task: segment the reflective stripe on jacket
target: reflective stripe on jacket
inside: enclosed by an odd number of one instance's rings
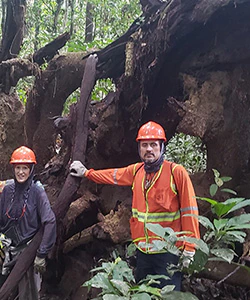
[[[146,223],[152,223],[159,224],[164,227],[171,227],[175,232],[184,231],[192,232],[188,236],[199,238],[199,225],[197,217],[182,217],[186,214],[194,214],[198,215],[198,208],[192,183],[186,170],[180,165],[174,166],[174,180],[171,171],[171,162],[164,161],[159,171],[154,174],[151,184],[147,190],[145,190],[145,171],[141,163],[134,164],[124,168],[100,170],[96,171],[92,169],[87,171],[85,174],[86,177],[97,183],[112,184],[132,186],[133,193],[132,214],[130,224],[132,239],[140,250],[147,253],[155,253],[154,240],[159,240],[160,238],[146,228]],[[186,250],[190,251],[194,251],[194,245],[186,242],[183,243]],[[174,186],[175,182],[178,196]]]

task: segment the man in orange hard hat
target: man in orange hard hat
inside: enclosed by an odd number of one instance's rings
[[[163,239],[147,229],[147,223],[159,224],[164,227],[171,227],[175,232],[186,231],[190,237],[200,238],[199,229],[198,218],[190,215],[198,215],[198,209],[193,186],[187,172],[183,166],[164,160],[164,153],[166,138],[164,130],[160,125],[150,120],[139,129],[136,140],[138,143],[139,154],[142,162],[133,164],[123,168],[99,170],[88,169],[79,161],[74,161],[70,167],[70,173],[72,176],[85,177],[97,183],[104,184],[111,184],[125,186],[132,186],[133,193],[132,210],[132,216],[130,222],[131,233],[133,241],[137,248],[137,253],[136,278],[137,282],[145,278],[148,274],[155,275],[164,275],[168,276],[167,267],[172,264],[177,265],[179,262],[179,257],[171,253],[158,250],[155,242]],[[195,253],[195,246],[189,242],[184,242],[178,245],[182,252],[182,263],[187,268]],[[181,290],[181,272],[176,272],[170,280],[161,280],[159,287],[162,287],[167,284],[174,284],[176,290]],[[189,215],[184,217],[185,213]]]

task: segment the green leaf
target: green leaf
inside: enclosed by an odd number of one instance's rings
[[[103,296],[103,300],[126,300],[130,299],[129,297],[125,297],[117,295],[110,294],[106,294]]]
[[[163,228],[160,224],[156,224],[148,223],[150,224],[146,224],[147,229],[148,229],[153,232],[158,236],[163,238],[165,236],[166,230],[167,229]],[[172,231],[174,232],[173,229]]]
[[[223,180],[222,182],[221,178],[219,178],[215,177],[215,182],[219,188],[220,187],[223,185]]]
[[[175,285],[168,285],[164,286],[161,290],[161,295],[167,294],[173,291],[175,287]]]
[[[214,219],[214,225],[217,231],[218,229],[218,231],[225,227],[228,222],[228,219],[218,219],[220,220]]]
[[[212,197],[215,195],[218,190],[218,186],[216,184],[212,184],[210,187],[209,192]]]
[[[130,243],[128,247],[127,248],[127,255],[130,257],[135,255],[137,247],[136,249],[136,247],[134,243]]]
[[[212,230],[216,229],[214,227],[214,226],[210,220],[206,217],[200,215],[190,214],[186,214],[183,216],[190,216],[198,218],[198,219],[200,223],[201,224],[206,228],[208,229],[209,228]]]
[[[168,292],[165,296],[163,293],[162,297],[163,299],[172,300],[199,300],[196,296],[191,294],[192,293],[186,292],[173,291],[169,293]]]
[[[110,282],[108,278],[108,274],[106,273],[100,273],[102,272],[98,273],[91,279],[83,284],[83,286],[90,286],[96,288],[100,288],[108,291],[112,293],[116,294],[116,290],[115,289]]]
[[[163,249],[167,249],[168,245],[169,244],[165,241],[160,240],[156,240],[154,241],[153,242],[153,243],[157,251],[162,251]]]
[[[230,208],[230,211],[227,212],[230,213],[246,206],[250,205],[250,199],[247,199],[243,201],[234,206],[231,210]]]
[[[223,259],[224,260],[230,263],[231,263],[233,259],[236,254],[232,249],[225,248],[222,248],[218,249],[211,249],[211,253],[216,256]]]
[[[112,270],[113,263],[109,262],[104,262],[101,267],[97,267],[91,270],[91,272],[95,272],[98,271],[103,270],[107,273],[110,273]]]
[[[233,190],[226,188],[221,189],[222,192],[226,192],[234,195],[238,195],[236,194],[238,193]]]
[[[221,179],[223,182],[227,182],[233,179],[231,178],[233,177],[221,177]]]
[[[243,215],[233,217],[229,219],[227,223],[227,227],[236,226],[234,225],[240,226],[242,223],[242,225],[246,223],[249,223],[250,221],[250,214],[241,214]]]
[[[130,287],[127,283],[121,280],[119,280],[111,279],[110,281],[112,282],[113,286],[117,288],[117,290],[119,290],[122,295],[126,296],[128,294]]]
[[[227,232],[224,238],[226,239],[226,238],[230,241],[234,243],[235,242],[244,243],[246,234],[246,233],[238,231],[227,231]],[[242,234],[242,233],[245,234],[245,236],[243,235]]]
[[[235,205],[245,200],[245,198],[239,197],[235,198],[230,198],[224,201],[225,204],[235,203]]]
[[[217,204],[213,206],[214,213],[219,217],[221,217],[229,213],[229,212],[235,205],[235,203],[232,203],[226,204],[223,202],[219,203],[219,201]]]
[[[183,236],[177,239],[180,241],[183,241],[194,244],[196,248],[196,249],[200,249],[203,252],[208,255],[209,254],[209,250],[208,246],[203,240],[191,237]]]
[[[149,294],[145,293],[138,293],[134,295],[133,295],[131,299],[134,300],[151,300],[151,296]]]
[[[146,292],[152,295],[156,295],[156,296],[160,297],[160,289],[158,288],[152,287],[145,284],[141,284],[138,289],[139,292]]]
[[[208,260],[208,254],[206,254],[202,251],[198,249],[197,249],[195,253],[194,260],[190,265],[189,268],[191,274],[195,272],[199,272],[203,270]]]
[[[207,242],[211,240],[212,239],[214,239],[215,235],[215,230],[210,232],[209,231],[205,232],[204,236],[203,237],[204,241]]]
[[[196,197],[197,199],[205,201],[211,204],[212,205],[216,205],[218,202],[212,199],[203,197]]]
[[[113,265],[113,279],[122,280],[123,280],[123,278],[130,282],[131,281],[135,282],[134,278],[132,270],[131,270],[126,262],[122,260],[121,260],[114,264]]]
[[[243,231],[241,231],[235,230],[237,231],[229,230],[231,231],[227,231],[227,234],[238,236],[246,237],[247,234]]]
[[[228,230],[234,230],[249,229],[250,228],[250,224],[243,224],[239,226],[234,226],[229,228]]]
[[[158,281],[156,280],[163,279],[168,280],[171,278],[165,275],[149,275],[151,274],[147,275],[147,277],[141,280],[140,280],[139,284],[143,284],[142,283],[146,285],[151,285],[149,284],[155,283]],[[137,290],[141,289],[139,285],[137,288]]]
[[[220,177],[220,173],[215,169],[212,169],[214,174],[215,178],[219,178]]]

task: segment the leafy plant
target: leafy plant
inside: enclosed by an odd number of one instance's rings
[[[246,206],[250,205],[250,199],[240,198],[242,197],[234,198],[230,198],[223,202],[219,202],[210,198],[196,197],[199,199],[207,202],[211,204],[211,209],[215,217],[212,222],[207,218],[203,216],[198,216],[199,221],[207,230],[202,239],[210,246],[210,255],[227,261],[231,263],[236,255],[234,251],[236,241],[237,242],[244,243],[246,235],[244,229],[250,229],[250,214],[245,213],[238,216],[232,216],[232,213]],[[230,181],[232,177],[221,177],[219,172],[213,168],[215,183],[210,186],[210,195],[214,196],[218,189],[222,187],[224,183]],[[236,192],[230,189],[224,188],[220,190],[222,191],[236,195]]]
[[[209,191],[211,196],[213,197],[217,192],[219,188],[221,188],[224,183],[229,181],[233,178],[229,177],[221,177],[219,171],[215,169],[212,169],[214,173],[214,179],[215,183],[210,186],[210,190]],[[236,192],[230,189],[224,188],[220,190],[223,192],[227,192],[236,195]]]
[[[198,199],[209,202],[211,206],[212,211],[216,216],[212,222],[207,218],[203,216],[198,216],[199,221],[207,230],[204,236],[203,235],[203,239],[209,246],[210,252],[213,256],[218,257],[229,262],[230,264],[236,255],[237,254],[233,251],[235,242],[244,243],[245,238],[247,234],[242,230],[250,228],[250,214],[244,214],[237,216],[230,217],[229,215],[233,212],[250,204],[250,200],[242,198],[230,198],[223,202],[218,202],[209,198],[204,198],[198,197]]]
[[[242,214],[238,216],[232,216],[232,213],[246,206],[250,205],[250,199],[240,198],[230,198],[223,202],[219,202],[209,198],[197,197],[197,199],[208,202],[211,206],[211,210],[215,217],[211,222],[209,218],[204,216],[189,214],[183,215],[197,217],[201,225],[205,227],[206,231],[202,239],[199,240],[191,237],[185,236],[186,232],[175,232],[169,228],[164,228],[158,224],[148,224],[147,228],[162,238],[164,240],[155,243],[157,249],[162,250],[164,249],[175,254],[178,254],[178,250],[174,244],[178,241],[186,241],[195,244],[197,250],[194,257],[194,261],[190,265],[190,273],[199,271],[203,269],[208,260],[223,260],[231,263],[237,255],[234,251],[236,242],[244,243],[246,235],[247,234],[243,231],[250,228],[250,214]],[[220,173],[216,170],[213,170],[215,178],[215,182],[210,189],[210,193],[214,195],[223,184],[232,179],[229,177],[220,177]],[[229,189],[224,189],[220,190],[222,191],[234,194],[236,193]],[[214,187],[216,184],[217,188]]]
[[[168,285],[161,289],[151,286],[154,284],[158,283],[157,279],[164,277],[165,279],[169,279],[166,276],[150,275],[145,279],[136,284],[135,281],[132,270],[125,261],[124,261],[119,257],[113,262],[103,262],[101,267],[98,267],[92,270],[92,272],[99,272],[92,277],[89,281],[85,282],[83,286],[98,288],[102,290],[97,299],[110,300],[125,300],[130,299],[134,300],[167,299],[171,300],[172,299],[194,300],[197,299],[195,296],[189,293],[185,293],[173,291],[174,287],[173,285]]]

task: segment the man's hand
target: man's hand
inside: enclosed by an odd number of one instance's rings
[[[36,273],[40,273],[41,274],[45,273],[46,269],[46,262],[45,258],[41,258],[37,256],[36,257],[34,263],[34,270]]]
[[[77,177],[84,177],[84,175],[87,170],[87,168],[79,161],[73,161],[73,162],[70,166],[70,175]]]
[[[194,259],[195,251],[190,251],[184,250],[182,254],[182,256],[181,260],[183,268],[188,268],[190,264]]]

